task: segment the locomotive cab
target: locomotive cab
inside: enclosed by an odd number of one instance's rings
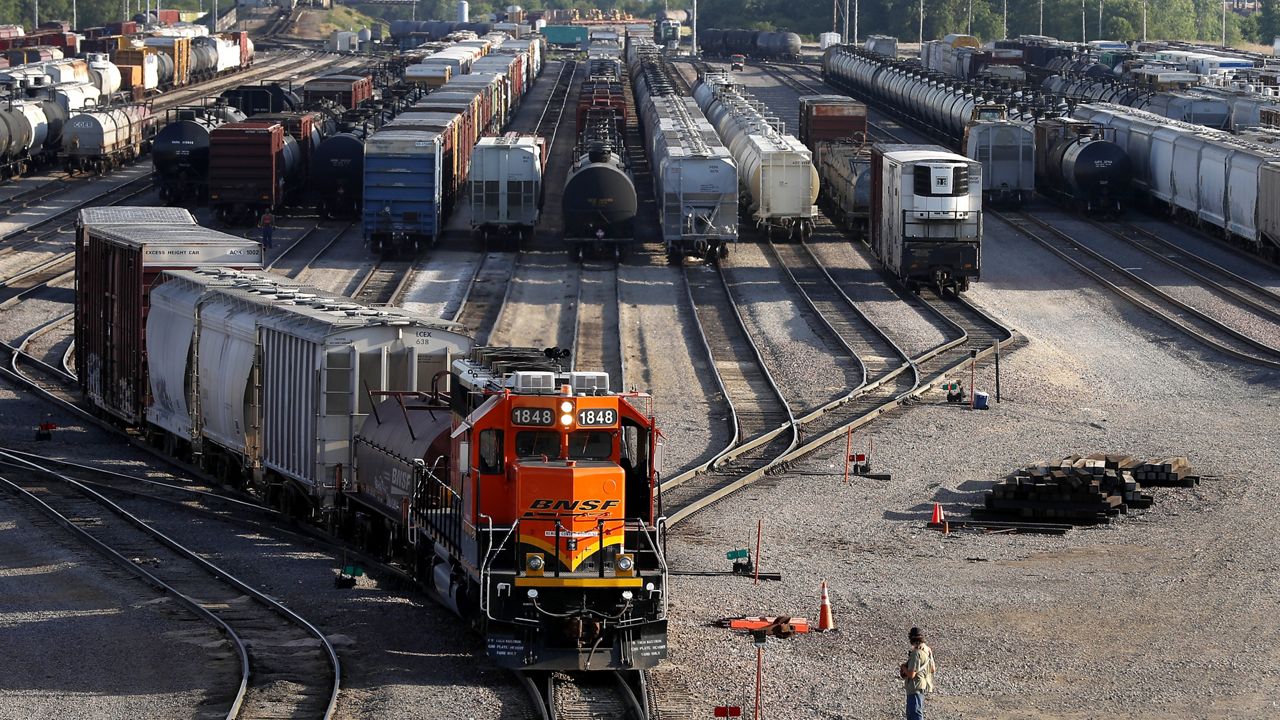
[[[553,358],[526,356],[521,363],[486,358],[487,373],[474,365],[482,350],[455,364],[452,387],[454,457],[468,460],[453,465],[450,485],[460,491],[467,545],[473,544],[480,600],[477,621],[486,634],[490,656],[513,668],[585,670],[651,667],[666,655],[665,561],[661,549],[661,522],[656,516],[656,429],[646,407],[648,396],[609,392],[607,373],[561,372]]]

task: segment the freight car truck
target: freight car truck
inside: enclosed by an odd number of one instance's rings
[[[941,293],[947,289],[957,294],[966,290],[970,282],[979,278],[982,229],[982,165],[977,162],[934,145],[876,144],[872,153],[872,248],[883,263],[910,289],[917,292],[922,285],[931,285]]]
[[[547,158],[544,138],[508,134],[499,138],[482,138],[476,146],[471,161],[469,184],[473,233],[478,233],[486,244],[491,235],[513,236],[520,242],[530,235],[538,220],[542,201],[542,178]]]
[[[147,354],[144,328],[151,305],[150,290],[161,271],[213,266],[256,270],[262,268],[262,249],[258,243],[201,227],[188,210],[176,208],[102,207],[80,210],[76,233],[75,266],[76,279],[75,352],[78,385],[90,403],[102,412],[132,426],[142,420],[147,398]],[[182,394],[182,383],[165,388],[165,392]]]

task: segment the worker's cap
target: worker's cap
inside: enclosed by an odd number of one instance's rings
[[[912,642],[920,642],[924,640],[924,636],[922,630],[917,627],[912,627],[909,632],[909,640]]]

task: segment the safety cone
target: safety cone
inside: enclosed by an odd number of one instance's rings
[[[930,525],[936,525],[941,526],[945,521],[944,513],[940,503],[936,502],[934,504],[932,516],[930,523]]]
[[[835,631],[836,629],[828,592],[827,583],[824,579],[821,588],[821,603],[817,631],[822,632]]]

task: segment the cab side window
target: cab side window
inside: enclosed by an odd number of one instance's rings
[[[486,474],[499,474],[503,472],[503,431],[495,429],[483,430],[479,433],[479,472]]]

